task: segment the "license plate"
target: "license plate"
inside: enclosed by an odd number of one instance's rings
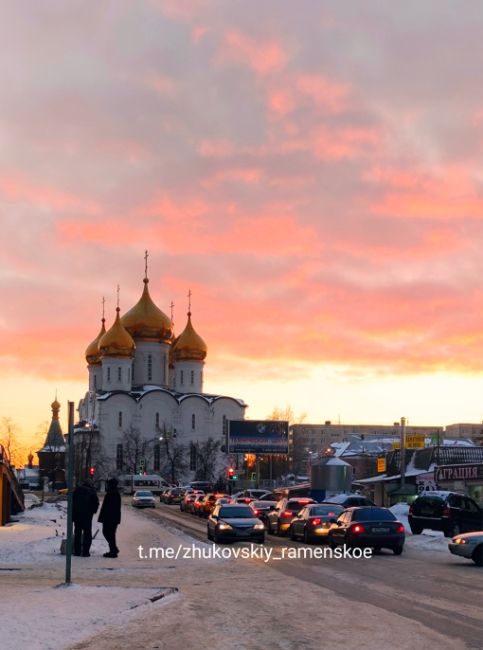
[[[372,530],[372,532],[377,533],[385,533],[389,532],[389,528],[381,527],[373,527]]]

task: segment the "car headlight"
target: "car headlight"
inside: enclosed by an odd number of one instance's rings
[[[454,538],[453,541],[453,543],[458,544],[465,544],[467,543],[466,539],[460,538]]]
[[[232,529],[232,526],[224,522],[220,522],[218,525],[218,529],[221,530],[227,530]]]
[[[261,522],[256,524],[255,523],[254,528],[256,530],[264,530],[265,528],[264,524]]]

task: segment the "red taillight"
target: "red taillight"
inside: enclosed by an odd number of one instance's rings
[[[260,514],[260,511],[256,509],[253,509],[254,514],[256,515]]]
[[[320,525],[322,521],[321,518],[315,518],[311,520],[311,524],[314,526],[316,526]]]
[[[358,534],[361,533],[365,532],[365,527],[360,524],[353,524],[351,527],[351,532]]]
[[[293,517],[294,515],[293,511],[287,510],[286,510],[281,513],[281,517],[286,518]]]
[[[405,531],[404,525],[400,523],[399,522],[396,526],[396,532],[399,533],[404,533]]]
[[[450,517],[450,510],[449,506],[446,505],[443,510],[442,516],[445,517]]]

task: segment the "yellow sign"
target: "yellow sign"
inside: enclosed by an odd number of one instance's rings
[[[386,459],[384,458],[378,458],[377,461],[377,471],[378,473],[382,473],[386,471]]]
[[[405,440],[405,445],[406,449],[410,449],[423,448],[425,447],[425,434],[413,434],[411,435],[406,435]],[[400,449],[400,441],[398,440],[392,443],[392,449]]]

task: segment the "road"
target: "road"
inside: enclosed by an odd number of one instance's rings
[[[462,640],[467,648],[483,648],[483,571],[469,562],[452,556],[448,553],[430,551],[411,547],[412,539],[408,538],[404,554],[399,557],[384,551],[369,560],[306,559],[260,563],[264,571],[273,572],[301,580],[306,583],[308,596],[311,584],[322,587],[352,602],[368,604],[386,612],[395,613],[408,619],[408,623],[415,621],[448,638]],[[177,506],[158,505],[156,510],[145,514],[149,517],[166,521],[198,539],[206,540],[206,522],[180,511]],[[269,535],[266,543],[275,550],[284,546],[301,547],[300,543]]]

